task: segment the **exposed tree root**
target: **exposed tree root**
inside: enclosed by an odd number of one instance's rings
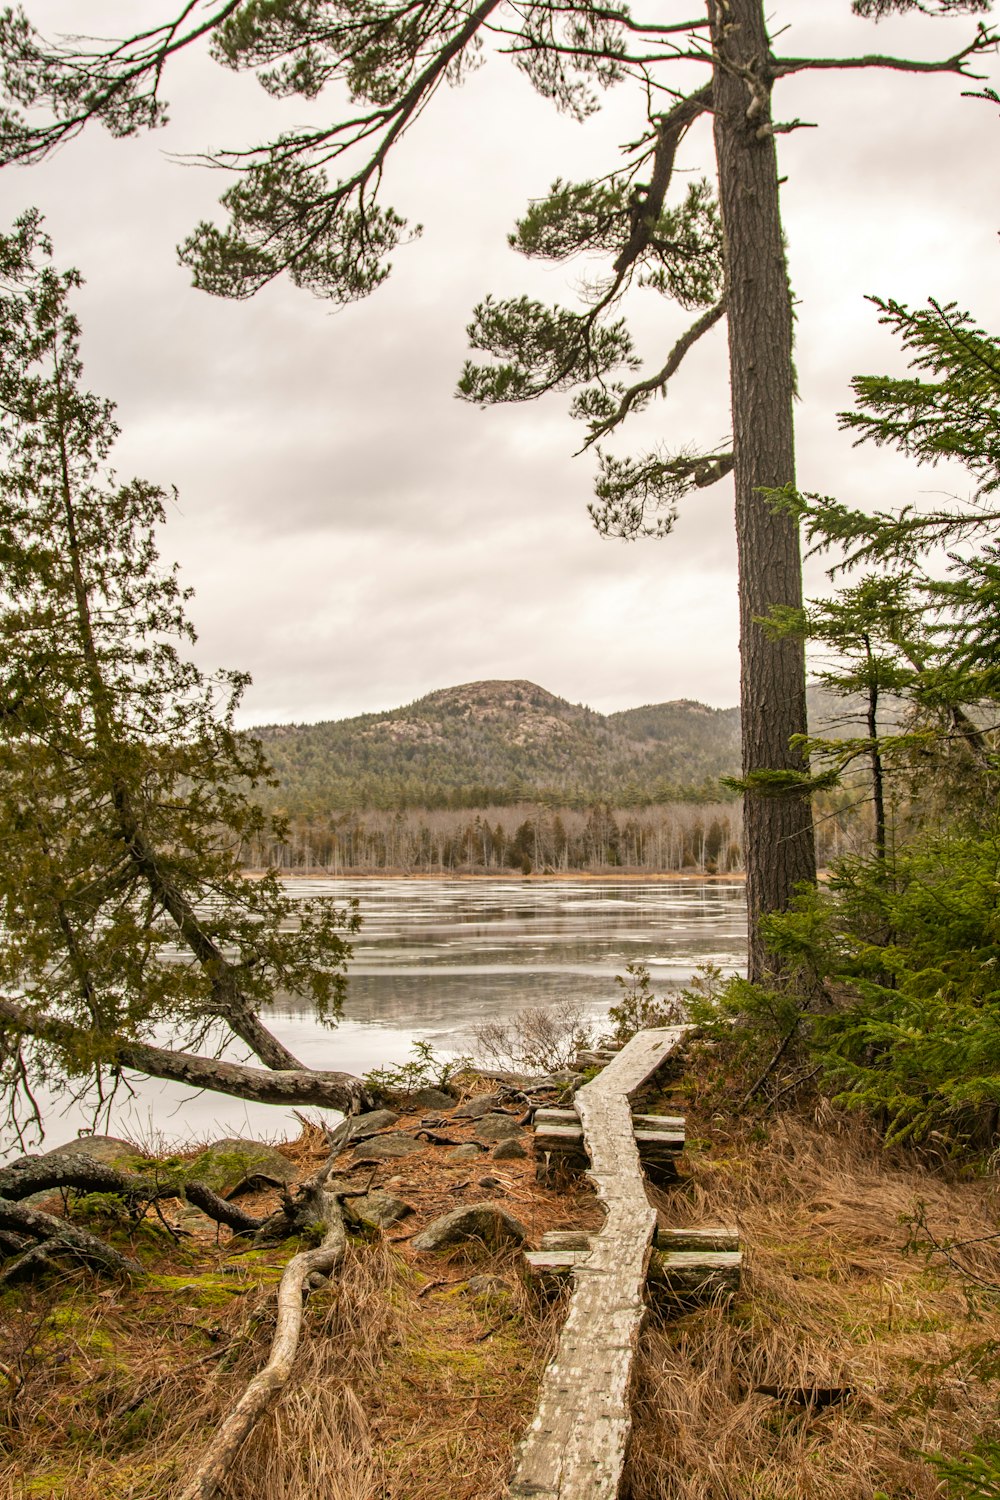
[[[302,1323],[304,1294],[314,1278],[330,1276],[338,1267],[346,1251],[346,1234],[339,1196],[325,1190],[325,1181],[332,1165],[332,1156],[321,1171],[302,1188],[302,1195],[315,1202],[316,1216],[327,1230],[319,1247],[295,1255],[286,1267],[278,1291],[276,1329],[267,1365],[253,1378],[222,1424],[183,1488],[177,1492],[177,1500],[214,1500],[235,1455],[258,1421],[276,1401],[287,1384],[298,1347]]]
[[[199,1181],[180,1184],[123,1171],[80,1152],[66,1152],[44,1157],[26,1157],[0,1170],[0,1253],[16,1257],[0,1270],[0,1285],[35,1271],[51,1269],[53,1254],[68,1253],[96,1270],[117,1275],[142,1276],[138,1263],[112,1249],[96,1236],[73,1225],[70,1221],[31,1208],[19,1200],[43,1191],[70,1188],[80,1191],[115,1194],[132,1207],[183,1196],[215,1222],[225,1224],[236,1235],[256,1235],[268,1220],[252,1216]],[[294,1231],[290,1216],[283,1219],[286,1235]]]
[[[225,1224],[237,1236],[257,1234],[267,1220],[249,1214],[232,1202],[219,1196],[202,1182],[190,1182],[185,1185],[184,1192],[186,1200],[217,1222]]]
[[[97,1237],[65,1220],[4,1197],[0,1197],[0,1229],[11,1231],[39,1242],[0,1272],[0,1285],[39,1262],[46,1262],[50,1256],[68,1254],[78,1261],[103,1272],[133,1278],[141,1278],[144,1274],[138,1262],[107,1245]]]

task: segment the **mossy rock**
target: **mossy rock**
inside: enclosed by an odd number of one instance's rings
[[[295,1174],[293,1166],[276,1148],[261,1142],[238,1138],[224,1138],[209,1146],[184,1167],[182,1175],[188,1180],[202,1182],[214,1191],[231,1197],[262,1186],[284,1187],[291,1182]]]

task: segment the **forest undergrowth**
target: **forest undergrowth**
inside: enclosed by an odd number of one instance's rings
[[[650,1318],[643,1333],[634,1394],[635,1427],[624,1494],[631,1500],[883,1500],[977,1493],[947,1486],[929,1456],[971,1452],[994,1429],[1000,1386],[1000,1246],[994,1178],[882,1145],[859,1117],[842,1114],[818,1096],[769,1115],[726,1110],[719,1049],[703,1045],[660,1104],[687,1113],[689,1146],[677,1185],[653,1192],[663,1226],[734,1223],[739,1229],[747,1269],[735,1301]],[[465,1200],[499,1198],[527,1227],[534,1243],[547,1228],[596,1227],[600,1210],[585,1183],[539,1183],[532,1160],[505,1162],[485,1192],[468,1168],[429,1146],[392,1168],[416,1214],[382,1235],[354,1238],[337,1283],[309,1296],[305,1333],[289,1388],[240,1453],[222,1494],[228,1500],[500,1500],[560,1322],[561,1304],[543,1299],[524,1277],[518,1250],[418,1254],[409,1243],[429,1219]],[[131,1285],[76,1272],[7,1288],[0,1299],[3,1350],[0,1461],[1,1500],[138,1500],[169,1496],[248,1378],[264,1362],[273,1330],[275,1285],[295,1244],[246,1252],[223,1231],[175,1241],[148,1218],[138,1225],[101,1228],[142,1260],[147,1278]],[[283,1149],[305,1177],[326,1150],[319,1130],[308,1131]]]

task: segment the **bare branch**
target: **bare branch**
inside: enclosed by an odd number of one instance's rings
[[[678,148],[689,127],[703,113],[712,107],[712,87],[710,83],[682,100],[658,120],[658,135],[653,155],[653,170],[649,186],[638,206],[629,240],[614,264],[616,279],[609,297],[617,292],[627,271],[650,242],[669,187]]]
[[[86,90],[79,110],[45,127],[25,129],[18,145],[9,139],[4,142],[6,161],[26,163],[43,159],[61,144],[79,134],[90,120],[116,104],[130,99],[144,78],[153,77],[145,112],[147,126],[165,123],[165,115],[157,97],[163,67],[169,57],[218,28],[239,6],[243,0],[225,0],[210,16],[184,33],[179,30],[198,2],[191,0],[174,20],[98,51],[74,53],[67,47],[52,47],[44,61],[94,75],[96,87]],[[39,50],[32,41],[27,42],[34,53]],[[8,14],[8,26],[16,19]],[[80,40],[70,36],[67,41]]]
[[[996,51],[1000,42],[1000,34],[981,23],[975,37],[966,47],[951,57],[938,60],[920,60],[873,54],[850,58],[779,58],[774,60],[771,69],[772,77],[776,78],[802,71],[822,69],[851,69],[880,68],[919,73],[949,73],[980,80],[986,76],[972,72],[966,64],[970,58]]]

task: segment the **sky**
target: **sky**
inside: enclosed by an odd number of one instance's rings
[[[167,73],[168,127],[122,142],[93,127],[42,165],[0,172],[4,225],[31,203],[43,211],[59,265],[76,265],[87,281],[78,299],[87,385],[118,403],[117,473],[176,487],[161,548],[192,587],[199,663],[250,671],[240,723],[307,722],[393,708],[435,689],[479,679],[520,677],[605,712],[682,697],[728,706],[740,693],[731,483],[688,497],[672,536],[629,543],[599,538],[587,517],[594,467],[564,396],[484,411],[454,398],[472,308],[488,292],[571,304],[591,265],[543,266],[514,254],[505,239],[531,198],[542,196],[556,177],[580,180],[610,171],[643,128],[643,100],[628,82],[601,96],[602,110],[582,124],[557,113],[504,57],[493,56],[460,87],[441,91],[390,159],[383,198],[425,231],[395,253],[391,278],[369,299],[339,311],[282,281],[242,304],[194,291],[174,249],[200,219],[215,217],[225,176],[177,160],[210,149],[259,143],[294,125],[336,117],[344,99],[272,101],[252,75],[233,75],[192,50]],[[962,472],[918,470],[894,453],[854,447],[837,425],[855,373],[902,372],[905,361],[865,295],[958,301],[987,329],[1000,331],[1000,119],[995,105],[961,97],[970,85],[955,77],[868,70],[801,74],[778,83],[774,115],[818,124],[779,137],[784,219],[796,308],[798,484],[866,507],[930,499],[971,488]],[[768,16],[780,55],[851,56],[875,51],[928,59],[952,54],[973,34],[973,19],[899,18],[876,26],[851,16],[849,0],[777,0]],[[724,324],[698,344],[666,392],[608,445],[616,452],[727,441],[729,426]],[[647,290],[633,293],[626,308],[641,352],[659,364],[690,318]],[[87,0],[88,31],[110,37],[169,13],[169,5]],[[27,0],[26,12],[46,36],[79,28],[80,0]],[[701,122],[684,141],[677,186],[712,169],[710,126]],[[807,592],[824,591],[822,565],[807,563]],[[676,0],[656,18],[682,19],[699,8]],[[687,64],[678,81],[698,87],[702,69]],[[979,65],[997,86],[1000,64],[994,55]]]

